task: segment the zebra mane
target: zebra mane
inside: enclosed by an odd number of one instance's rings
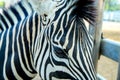
[[[95,20],[97,15],[96,14],[97,10],[95,4],[95,0],[78,0],[77,5],[76,3],[77,6],[75,10],[75,13],[78,17],[83,18],[89,22],[89,23],[94,24]]]

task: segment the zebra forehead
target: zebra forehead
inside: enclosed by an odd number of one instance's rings
[[[56,8],[57,4],[57,0],[28,0],[28,3],[29,1],[35,11],[42,15],[45,14],[49,14],[50,13]]]
[[[51,12],[51,11],[54,11],[54,9],[56,9],[56,8],[59,7],[58,5],[62,3],[63,5],[64,3],[70,2],[70,1],[73,2],[74,1],[74,2],[79,0],[28,0],[28,2],[30,2],[31,5],[31,4],[34,10],[37,11],[37,12],[42,13],[42,12]],[[56,6],[58,6],[56,7]]]

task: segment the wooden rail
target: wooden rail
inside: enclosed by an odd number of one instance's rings
[[[102,39],[101,42],[100,53],[105,56],[113,60],[118,62],[119,63],[118,76],[117,80],[120,80],[120,42],[115,41],[107,39]]]
[[[101,45],[100,50],[101,54],[109,58],[110,58],[115,61],[119,62],[120,54],[120,42],[115,41],[107,39],[103,39],[102,41],[101,39]]]

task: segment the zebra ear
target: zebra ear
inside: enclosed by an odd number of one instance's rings
[[[76,15],[81,18],[83,18],[89,22],[89,23],[94,24],[97,14],[97,9],[95,3],[96,0],[79,0],[77,3],[77,8],[75,10]]]

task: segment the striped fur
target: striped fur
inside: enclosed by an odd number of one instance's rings
[[[3,79],[3,78],[7,80],[22,79],[32,79],[38,72],[42,80],[57,80],[61,79],[66,80],[64,79],[73,80],[97,80],[96,75],[96,71],[95,71],[91,56],[93,47],[93,40],[86,28],[84,21],[83,22],[84,17],[78,16],[78,14],[73,11],[76,11],[78,0],[57,0],[57,5],[49,15],[48,13],[50,12],[43,13],[45,12],[36,13],[36,12],[25,18],[21,21],[16,23],[17,24],[13,26],[15,27],[10,27],[3,31],[0,35],[0,57],[2,62],[0,64],[0,74],[1,80]],[[88,21],[93,19],[90,19],[88,15]],[[91,0],[87,0],[85,1],[89,1]]]
[[[5,7],[0,15],[0,24],[1,24],[0,28],[0,32],[4,31],[8,28],[15,25],[19,22],[21,21],[33,12],[32,8],[31,8],[30,4],[29,4],[25,1],[20,1],[22,2],[18,2],[18,3],[14,5],[9,7],[8,9],[6,8]]]

